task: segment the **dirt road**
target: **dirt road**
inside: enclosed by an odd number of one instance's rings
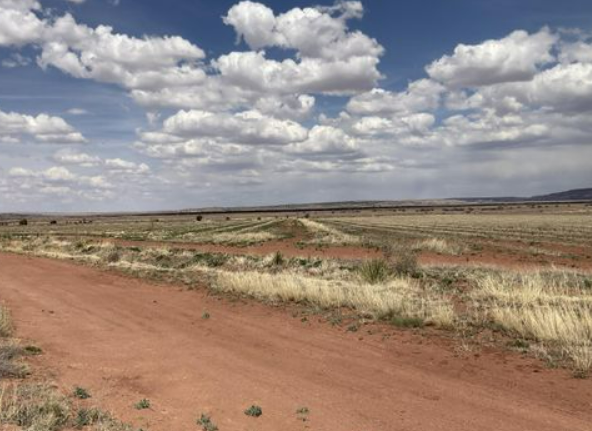
[[[194,420],[203,412],[210,414],[221,431],[301,431],[485,430],[592,431],[592,380],[576,380],[563,370],[549,370],[525,358],[502,353],[456,354],[453,346],[444,341],[385,328],[393,336],[368,335],[366,329],[353,333],[317,321],[302,322],[284,309],[212,297],[204,291],[182,291],[176,287],[152,285],[141,281],[59,261],[0,254],[0,299],[12,309],[20,338],[34,340],[46,353],[34,360],[37,365],[54,372],[56,381],[67,391],[77,384],[90,390],[93,402],[113,411],[117,416],[153,431],[199,430]],[[263,415],[255,420],[242,412],[253,403],[262,407]],[[132,405],[144,397],[151,401],[152,409],[137,411]],[[307,421],[298,420],[296,410],[304,406],[310,410]],[[212,316],[208,320],[201,317],[205,310]]]

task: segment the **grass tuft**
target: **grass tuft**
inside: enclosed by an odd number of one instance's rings
[[[390,277],[391,273],[388,263],[382,259],[374,259],[363,263],[359,268],[359,273],[363,281],[370,284],[375,284],[384,282]]]
[[[218,431],[218,427],[214,424],[209,415],[202,413],[200,417],[197,421],[197,425],[198,425],[202,427],[202,431]]]
[[[262,414],[262,408],[256,405],[253,405],[244,411],[245,415],[253,417],[260,417]]]
[[[139,401],[134,405],[135,409],[139,410],[148,409],[151,407],[151,404],[149,400],[147,399],[143,399]]]

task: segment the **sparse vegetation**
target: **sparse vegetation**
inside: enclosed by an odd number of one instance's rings
[[[301,407],[296,410],[296,412],[297,418],[302,421],[305,422],[308,420],[308,416],[310,412],[309,408],[307,407]]]
[[[280,266],[284,264],[285,260],[281,252],[277,251],[273,256],[272,263],[275,266]]]
[[[91,396],[87,390],[81,387],[78,386],[74,388],[73,395],[75,398],[82,399],[86,399],[91,398]]]
[[[472,296],[490,309],[490,316],[494,322],[524,338],[540,342],[548,349],[566,357],[571,361],[575,372],[580,375],[586,373],[592,366],[592,293],[585,286],[584,278],[575,274],[563,271],[545,272],[536,271],[516,273],[506,272],[492,273],[480,278],[476,282],[477,289],[473,292]]]
[[[388,264],[385,260],[381,259],[373,259],[363,263],[358,270],[363,281],[370,284],[375,284],[385,282],[391,274],[391,272]]]
[[[262,415],[262,408],[256,405],[253,405],[244,411],[245,415],[253,417],[258,417]]]
[[[148,399],[141,399],[141,400],[134,404],[134,408],[138,410],[141,410],[148,409],[151,407],[151,403],[150,402]]]
[[[9,337],[12,333],[12,322],[9,311],[6,307],[0,305],[0,337]]]
[[[84,226],[85,235],[70,237],[68,224],[64,223],[50,235],[40,235],[36,223],[14,235],[9,234],[17,229],[14,221],[0,240],[0,249],[79,261],[117,269],[135,275],[184,283],[191,288],[205,284],[218,292],[249,296],[265,301],[298,303],[305,307],[332,312],[346,308],[361,319],[376,319],[404,328],[433,326],[474,333],[490,330],[520,342],[522,350],[574,368],[574,373],[582,377],[592,366],[592,339],[590,326],[592,281],[589,276],[567,271],[549,270],[544,273],[465,264],[469,257],[493,250],[491,243],[509,241],[498,247],[511,256],[527,256],[539,260],[549,258],[583,262],[592,257],[592,250],[585,249],[587,241],[592,240],[588,213],[555,215],[515,214],[502,217],[473,208],[471,213],[424,214],[408,209],[397,215],[318,218],[285,219],[281,217],[234,217],[226,222],[223,217],[209,217],[198,225],[192,216],[175,223],[112,223],[107,229],[99,223]],[[186,250],[166,241],[191,242],[240,246],[296,236],[294,247],[303,253],[297,258],[285,250],[264,256],[227,254]],[[353,260],[314,257],[313,247],[322,251],[318,256],[331,256],[332,250],[343,246],[362,250],[373,258]],[[439,253],[446,263],[441,266],[421,264],[429,253]],[[156,244],[125,246],[118,243],[118,239],[160,241]],[[0,309],[0,333],[11,331]],[[342,328],[362,328],[357,321],[345,320]],[[548,242],[568,244],[557,251]],[[114,242],[96,240],[93,236],[115,238]],[[201,317],[207,320],[211,316],[205,310]]]
[[[218,428],[212,420],[210,416],[206,414],[202,413],[200,417],[197,421],[197,425],[201,426],[202,430],[203,431],[218,431]]]

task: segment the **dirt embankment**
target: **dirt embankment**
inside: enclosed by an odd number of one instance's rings
[[[89,389],[96,403],[114,411],[118,417],[154,431],[199,429],[194,421],[202,412],[209,413],[221,431],[277,430],[296,431],[311,429],[318,431],[486,430],[589,431],[592,423],[592,380],[575,380],[565,371],[551,370],[513,354],[489,352],[457,354],[451,343],[378,326],[370,326],[377,334],[369,335],[366,327],[354,334],[311,319],[305,323],[279,307],[275,308],[252,302],[232,301],[208,296],[205,290],[183,291],[60,261],[0,254],[0,298],[12,309],[20,338],[34,340],[46,353],[34,360],[36,365],[52,371],[60,385],[68,390],[76,384]],[[262,407],[263,415],[255,420],[242,412],[253,403]],[[135,411],[133,404],[144,397],[153,402],[150,410]],[[304,406],[310,410],[307,421],[299,420],[295,411]],[[201,317],[205,310],[211,318]]]

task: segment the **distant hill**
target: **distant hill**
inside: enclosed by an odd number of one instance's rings
[[[587,188],[583,189],[577,189],[554,193],[529,197],[513,197],[509,196],[503,197],[470,197],[447,199],[447,201],[458,201],[470,203],[504,203],[527,202],[550,202],[573,201],[592,201],[592,188]]]
[[[575,189],[567,191],[549,194],[537,196],[533,196],[530,200],[537,201],[581,201],[592,200],[592,188],[585,188],[583,189]]]
[[[350,210],[354,211],[366,209],[426,207],[445,206],[488,205],[534,202],[565,202],[592,201],[592,188],[585,188],[529,197],[465,197],[441,199],[355,201],[327,202],[274,205],[260,206],[190,208],[180,210],[135,212],[74,213],[37,213],[21,214],[0,213],[0,220],[14,219],[30,216],[103,216],[107,217],[126,216],[146,216],[196,214],[214,214],[235,213],[282,212],[293,213],[311,211],[327,211]]]

